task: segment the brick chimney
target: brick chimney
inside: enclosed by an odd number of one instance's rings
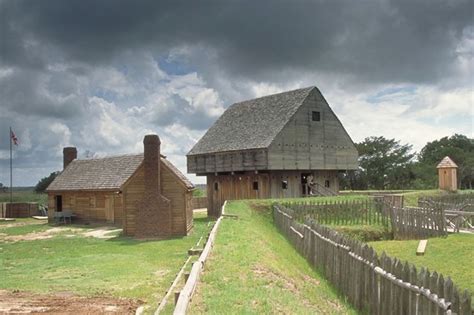
[[[144,145],[144,157],[145,179],[145,195],[154,194],[161,195],[160,184],[160,149],[161,141],[157,135],[146,135],[143,141]]]
[[[144,192],[143,199],[138,201],[136,216],[136,227],[135,236],[139,238],[146,239],[166,238],[172,235],[171,205],[168,199],[161,195],[160,170],[160,147],[161,143],[158,135],[146,135],[143,141],[144,145]]]
[[[65,147],[63,150],[63,169],[64,169],[75,159],[77,159],[77,149],[74,147]]]

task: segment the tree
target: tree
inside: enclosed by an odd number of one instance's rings
[[[456,134],[450,137],[446,137],[427,143],[418,156],[418,162],[415,168],[416,175],[421,183],[430,187],[436,187],[437,179],[437,173],[436,166],[445,156],[449,156],[458,166],[458,175],[459,187],[472,189],[474,186],[474,140],[464,135]]]
[[[2,184],[4,183],[0,183],[0,192],[7,192],[7,187]]]
[[[415,178],[412,168],[412,160],[415,154],[411,152],[413,146],[406,144],[402,145],[394,139],[388,139],[382,137],[368,137],[363,142],[356,144],[359,154],[359,170],[354,173],[353,179],[356,180],[355,184],[361,188],[366,189],[401,189],[410,187]]]
[[[36,193],[43,193],[50,184],[57,176],[60,172],[53,172],[48,176],[43,178],[36,184],[35,189],[34,189]]]

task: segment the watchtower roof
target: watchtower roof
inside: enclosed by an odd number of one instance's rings
[[[454,161],[448,156],[447,156],[442,159],[442,160],[437,166],[437,168],[456,168],[458,167]]]

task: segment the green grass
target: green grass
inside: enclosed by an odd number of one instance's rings
[[[45,205],[47,205],[48,198],[46,193],[39,193],[41,194],[36,193],[32,190],[22,191],[16,191],[14,190],[12,194],[12,201],[15,202],[36,202]],[[10,202],[10,193],[8,192],[0,192],[0,202]]]
[[[414,191],[403,193],[404,197],[404,204],[407,206],[418,206],[418,199],[421,197],[432,197],[439,196],[445,194],[449,194],[446,192],[438,189],[435,189],[431,190],[422,190]],[[459,190],[455,193],[460,194],[474,193],[474,190]]]
[[[381,225],[377,225],[349,225],[345,226],[337,225],[328,225],[333,229],[351,238],[353,238],[363,242],[376,241],[385,240],[389,240],[393,239],[393,235],[388,228]]]
[[[77,235],[70,237],[60,234],[50,239],[30,241],[6,242],[0,241],[0,289],[15,290],[22,290],[40,293],[67,291],[86,296],[103,295],[139,299],[151,305],[155,308],[179,270],[187,257],[187,250],[195,244],[201,235],[206,234],[208,230],[208,218],[199,217],[194,220],[194,228],[190,236],[159,241],[140,241],[120,236],[107,240]],[[27,226],[5,228],[0,232],[9,231],[15,234],[31,232],[48,225],[25,225]]]
[[[273,223],[269,206],[269,202],[260,202],[253,209],[249,206],[255,202],[235,201],[229,203],[226,208],[226,213],[239,215],[239,219],[224,218],[219,229],[214,247],[192,302],[190,314],[199,313],[224,314],[234,313],[241,314],[265,314],[272,313],[295,314],[319,314],[323,313],[344,314],[356,314],[347,304],[338,299],[334,291],[328,284],[306,261],[277,230]]]
[[[405,241],[385,241],[368,243],[380,254],[384,251],[390,256],[409,261],[417,266],[417,268],[426,267],[431,271],[436,271],[445,277],[450,276],[458,287],[462,289],[467,289],[474,293],[474,235],[466,234],[451,234],[446,238],[433,238],[429,239],[425,254],[424,256],[416,256],[416,251],[419,241],[415,240]]]
[[[205,190],[197,187],[193,190],[193,197],[205,197],[207,195]]]
[[[437,196],[443,194],[444,192],[440,190],[436,189],[434,190],[424,190],[408,192],[403,194],[404,196],[404,205],[407,206],[414,206],[414,207],[418,206],[418,200],[420,197],[424,197]]]

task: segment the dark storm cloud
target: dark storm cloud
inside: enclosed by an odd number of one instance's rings
[[[164,53],[172,47],[188,46],[203,46],[215,53],[214,63],[228,75],[256,80],[268,79],[285,70],[314,72],[327,71],[352,75],[367,82],[404,81],[425,82],[435,80],[448,73],[455,58],[455,50],[463,30],[473,23],[473,1],[251,1],[142,1],[138,2],[126,1],[73,1],[3,1],[7,38],[12,37],[11,32],[21,30],[23,35],[18,40],[32,38],[58,49],[67,58],[93,64],[107,62],[123,52],[144,49]],[[34,53],[25,52],[22,44],[15,43],[6,47],[5,62],[14,62],[16,58],[24,58],[34,62]]]
[[[158,109],[152,116],[152,122],[160,126],[169,126],[177,123],[187,127],[188,128],[196,130],[203,130],[207,128],[215,121],[217,117],[213,117],[203,110],[195,109],[184,99],[175,93],[168,100],[168,104]]]

